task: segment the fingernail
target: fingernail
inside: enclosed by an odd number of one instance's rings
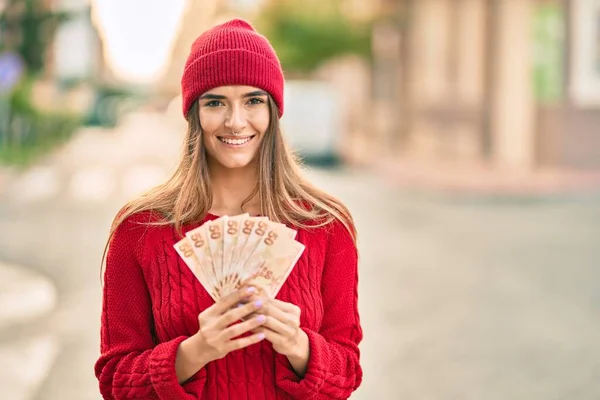
[[[256,302],[254,303],[257,308],[258,308],[262,307],[263,303],[263,301],[261,300],[256,300],[258,301],[254,301]]]
[[[248,288],[247,288],[246,292],[249,294],[251,294],[255,292],[256,290],[256,288],[254,287],[250,287]]]
[[[265,338],[265,334],[263,333],[259,333],[258,336],[259,339],[262,340]]]
[[[245,304],[241,303],[238,303],[237,306],[238,308],[243,306]]]
[[[257,317],[257,320],[262,323],[263,322],[267,319],[266,318],[264,315],[261,315]]]

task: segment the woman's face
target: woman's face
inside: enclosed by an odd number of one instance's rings
[[[218,87],[210,90],[199,97],[199,114],[205,146],[208,154],[210,164],[227,168],[241,168],[246,167],[256,162],[260,145],[269,124],[270,116],[267,93],[260,89],[249,86],[235,86]]]

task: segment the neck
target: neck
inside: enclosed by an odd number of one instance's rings
[[[244,168],[237,168],[233,169],[218,167],[212,165],[210,169],[213,201],[210,213],[217,215],[236,215],[247,212],[252,215],[256,215],[260,214],[260,202],[257,195],[244,205],[244,210],[242,210],[242,204],[252,193],[258,181],[258,171],[255,166]]]

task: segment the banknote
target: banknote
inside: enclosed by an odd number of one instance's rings
[[[174,247],[176,251],[199,281],[215,301],[219,300],[217,295],[214,290],[215,286],[211,265],[207,269],[207,264],[199,261],[194,251],[192,243],[188,237],[186,236],[175,244]]]
[[[174,245],[177,252],[211,296],[216,301],[245,284],[254,284],[271,297],[275,297],[305,249],[304,245],[296,240],[297,232],[283,224],[271,221],[266,217],[251,217],[247,214],[233,216],[225,216],[207,222],[199,227],[187,232],[185,237]]]
[[[247,270],[253,270],[269,251],[273,249],[280,249],[288,243],[294,240],[296,232],[282,224],[270,221],[266,221],[266,232],[258,242],[251,253],[245,254],[245,263],[244,265]]]
[[[268,245],[261,250],[263,254],[260,263],[254,267],[251,276],[245,280],[245,283],[256,285],[264,289],[269,297],[274,298],[291,272],[304,251],[306,247],[301,243],[293,240],[291,241],[283,240],[281,241],[275,241],[272,245]]]
[[[244,221],[250,216],[247,213],[227,218],[229,219],[224,227],[223,250],[223,269],[226,276],[231,270],[232,263],[234,256],[234,251],[240,237],[240,230],[242,229]]]
[[[227,218],[224,222],[223,251],[222,276],[222,290],[227,293],[234,290],[239,286],[241,277],[238,270],[234,268],[232,261],[235,249],[240,235],[240,231],[243,226],[243,222],[250,216],[247,213]]]
[[[297,234],[297,231],[288,227],[284,224],[271,221],[270,220],[270,224],[272,224],[275,226],[279,227],[282,232],[285,232],[285,235],[293,239],[295,239]]]
[[[207,228],[207,238],[209,242],[209,247],[213,266],[216,276],[217,285],[216,290],[223,295],[223,290],[222,283],[224,278],[223,273],[223,237],[224,225],[228,218],[226,215],[215,220],[210,221],[206,223]]]
[[[243,268],[244,261],[243,256],[245,253],[246,245],[248,244],[248,240],[253,233],[254,229],[259,222],[264,222],[268,221],[268,217],[247,217],[242,224],[242,228],[239,232],[239,236],[233,253],[232,262],[232,268],[239,269]]]
[[[248,228],[250,228],[250,233],[249,233],[243,248],[240,251],[240,257],[238,260],[237,268],[239,268],[247,271],[246,267],[253,253],[259,244],[262,237],[266,234],[269,227],[269,222],[268,218],[264,217],[259,217],[254,224],[245,226],[243,231],[248,231]]]
[[[205,224],[186,233],[186,237],[195,255],[196,260],[198,264],[196,276],[203,276],[202,280],[199,279],[202,284],[216,302],[219,297],[219,293],[214,290],[217,288],[217,278],[218,274],[213,263],[210,249],[207,229],[207,225]]]

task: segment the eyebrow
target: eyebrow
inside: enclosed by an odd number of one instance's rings
[[[203,95],[199,98],[202,100],[206,99],[217,100],[222,100],[226,99],[226,96],[215,94],[208,93]],[[257,90],[257,91],[250,92],[242,95],[243,98],[253,97],[260,96],[266,96],[267,92],[261,90]]]
[[[268,93],[262,90],[258,90],[256,91],[250,92],[243,95],[242,97],[246,98],[249,97],[264,96],[268,95],[266,94]]]

